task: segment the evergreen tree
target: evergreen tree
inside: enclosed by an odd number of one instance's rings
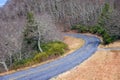
[[[23,55],[24,53],[23,57],[27,58],[32,56],[31,52],[32,53],[36,51],[38,51],[38,48],[37,43],[38,43],[37,36],[37,30],[36,32],[37,28],[37,25],[34,19],[34,17],[33,13],[29,12],[28,11],[27,16],[26,20],[27,18],[27,23],[25,27],[25,29],[23,35],[24,33],[23,38],[23,42],[22,47],[23,45],[22,50]]]

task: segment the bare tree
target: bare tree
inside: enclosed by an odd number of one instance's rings
[[[26,13],[30,11],[32,11],[36,13],[47,13],[51,15],[52,17],[53,18],[54,18],[56,22],[63,22],[64,25],[64,22],[68,22],[66,23],[70,25],[69,26],[73,25],[77,23],[88,24],[88,25],[91,24],[95,24],[96,20],[97,20],[98,16],[100,13],[102,7],[106,1],[111,3],[112,2],[115,0],[73,0],[75,1],[71,0],[34,0],[36,1],[32,0],[24,0],[20,1],[16,0],[12,0],[8,2],[8,3],[3,10],[4,11],[4,15],[3,13],[4,17],[5,15],[4,20],[6,17],[11,19],[12,17],[13,19],[19,17],[28,15]]]
[[[59,30],[57,30],[55,23],[54,24],[53,20],[50,15],[45,13],[46,14],[37,15],[35,18],[36,21],[38,26],[38,32],[39,36],[38,34],[40,41],[41,39],[41,43],[42,41],[45,42],[58,40],[62,40],[61,34]]]
[[[109,19],[106,19],[106,26],[105,26],[110,35],[116,35],[120,37],[120,19],[119,21],[120,17],[120,11],[114,10],[113,10],[109,16]]]
[[[15,54],[20,55],[18,54],[21,50],[21,48],[22,38],[21,40],[22,36],[22,30],[23,26],[24,22],[24,19],[23,22],[21,21],[23,23],[23,24],[19,23],[20,21],[19,20],[3,22],[5,21],[1,20],[0,21],[0,25],[1,23],[0,28],[0,50],[1,48],[0,53],[0,57],[1,63],[5,65],[6,63],[7,66],[11,66],[13,63],[13,57],[11,57]],[[19,56],[15,59],[19,59],[21,57]],[[7,67],[6,68],[5,66],[6,70],[8,70]]]

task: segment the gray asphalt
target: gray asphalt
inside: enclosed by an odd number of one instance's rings
[[[65,35],[72,36],[77,38],[81,38],[85,40],[85,45],[81,48],[77,50],[71,54],[67,56],[62,58],[46,64],[44,64],[40,66],[33,68],[31,68],[27,70],[17,72],[9,75],[2,76],[1,75],[0,80],[48,80],[53,77],[58,75],[73,68],[81,63],[85,60],[89,58],[97,49],[98,45],[99,45],[100,41],[97,37],[92,36],[88,36],[80,34],[67,34]]]

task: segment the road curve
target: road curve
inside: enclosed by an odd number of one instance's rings
[[[46,64],[33,68],[31,68],[27,70],[17,72],[9,75],[2,76],[1,75],[0,80],[48,80],[53,77],[58,75],[59,74],[69,70],[78,65],[91,56],[96,51],[98,46],[100,42],[100,40],[96,37],[92,36],[88,36],[80,34],[67,34],[65,35],[72,36],[77,38],[81,38],[85,40],[85,45],[81,48],[70,54],[69,55],[62,58]]]

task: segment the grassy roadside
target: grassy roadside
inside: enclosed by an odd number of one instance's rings
[[[109,50],[105,51],[107,50],[102,51],[104,50],[100,51],[100,50],[98,51],[91,57],[84,62],[73,69],[62,74],[58,76],[54,79],[52,80],[120,80],[120,50],[111,50],[107,51]],[[111,44],[105,46],[101,45],[100,44],[99,48],[109,48],[120,47],[120,41],[116,41],[118,42],[115,42]]]
[[[68,45],[69,50],[64,54],[61,56],[52,58],[46,61],[39,63],[26,67],[17,69],[18,70],[13,70],[6,72],[0,74],[0,76],[13,73],[17,71],[24,70],[34,67],[40,66],[41,65],[55,60],[63,57],[73,52],[77,49],[83,46],[84,44],[84,40],[72,37],[66,36],[64,38],[64,43]]]

